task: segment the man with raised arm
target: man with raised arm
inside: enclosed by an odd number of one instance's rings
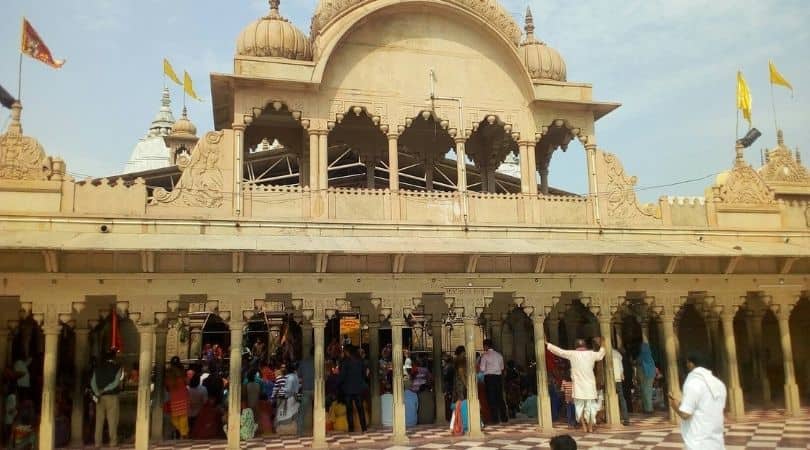
[[[573,395],[577,419],[581,424],[584,432],[593,432],[596,420],[596,415],[598,408],[596,381],[594,371],[594,366],[597,361],[601,361],[605,355],[605,351],[601,344],[601,338],[595,336],[594,344],[599,347],[599,351],[593,351],[587,348],[585,339],[577,339],[575,343],[576,350],[564,350],[550,343],[546,344],[549,351],[554,354],[570,361],[571,367],[571,376],[573,383]]]

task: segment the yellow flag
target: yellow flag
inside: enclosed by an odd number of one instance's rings
[[[192,80],[187,72],[184,71],[184,80],[183,85],[185,93],[190,97],[201,102],[203,100],[198,96],[194,90]]]
[[[738,71],[737,80],[737,108],[742,111],[743,117],[749,122],[749,129],[752,125],[751,115],[752,105],[752,101],[750,91],[741,71]]]
[[[779,73],[772,61],[769,61],[770,80],[771,84],[780,85],[786,87],[792,91],[793,91],[792,85]]]
[[[164,74],[171,80],[178,85],[182,85],[177,76],[173,68],[167,58],[164,58],[163,63],[164,70]]]

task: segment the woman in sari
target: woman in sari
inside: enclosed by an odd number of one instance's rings
[[[655,379],[656,371],[655,363],[652,357],[650,346],[647,342],[642,342],[638,358],[639,369],[638,374],[641,393],[642,407],[644,414],[653,414],[653,383]]]
[[[298,416],[300,408],[300,402],[298,396],[300,389],[300,383],[296,371],[297,367],[291,362],[288,366],[288,373],[286,374],[283,389],[283,394],[277,398],[277,407],[276,414],[275,429],[278,434],[297,434],[297,430]]]
[[[166,376],[166,388],[169,394],[169,411],[172,424],[179,434],[180,439],[187,439],[189,435],[189,425],[188,421],[189,403],[189,396],[186,382],[187,376],[178,356],[174,356],[171,360],[169,369]]]

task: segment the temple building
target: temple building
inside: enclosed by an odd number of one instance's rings
[[[313,447],[325,447],[325,355],[328,344],[344,337],[366,348],[374,374],[384,346],[392,346],[393,442],[408,441],[403,400],[403,347],[425,354],[437,375],[444,355],[465,344],[469,385],[475,385],[475,353],[489,337],[506,358],[536,372],[536,386],[548,386],[543,341],[570,348],[576,338],[601,337],[609,356],[615,347],[632,356],[647,342],[665,379],[665,390],[678,396],[684,375],[683,356],[692,349],[708,351],[729,391],[729,417],[740,420],[751,409],[770,407],[795,417],[810,400],[810,174],[785,133],[756,169],[744,160],[745,142],[728,143],[729,168],[706,187],[703,198],[667,196],[643,204],[635,193],[637,178],[623,170],[621,148],[615,154],[599,146],[595,126],[621,104],[594,99],[591,84],[571,81],[563,57],[536,35],[530,11],[522,27],[497,0],[318,0],[308,36],[284,18],[280,0],[271,0],[269,11],[236,36],[233,72],[210,74],[214,130],[199,133],[184,110],[175,122],[167,90],[146,137],[135,148],[123,174],[96,179],[73,180],[64,162],[23,132],[22,104],[16,103],[0,142],[0,316],[8,332],[0,333],[0,360],[7,366],[30,355],[36,387],[39,449],[52,450],[60,403],[72,403],[70,444],[84,446],[84,378],[90,365],[108,346],[114,328],[123,335],[122,364],[141,372],[123,389],[121,430],[127,429],[138,450],[165,439],[162,389],[165,363],[173,356],[193,362],[209,344],[225,347],[229,373],[228,422],[240,423],[242,351],[260,341],[297,359],[314,352]],[[583,158],[587,165],[588,192],[580,196],[549,185],[549,172],[560,158]],[[553,430],[548,392],[540,388],[537,429],[547,434]],[[481,438],[477,391],[469,390],[470,439]],[[606,389],[607,423],[620,424],[617,392]],[[371,383],[371,422],[380,425],[380,384]],[[446,421],[444,392],[435,388],[436,422]],[[239,449],[239,427],[227,432],[228,449]],[[606,386],[613,386],[612,358],[606,357]]]

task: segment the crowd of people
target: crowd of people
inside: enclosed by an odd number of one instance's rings
[[[513,361],[505,361],[489,339],[484,339],[482,353],[469,356],[463,345],[441,360],[441,372],[436,379],[429,369],[434,365],[428,354],[403,350],[402,384],[406,427],[435,423],[437,388],[444,393],[444,410],[454,432],[460,434],[470,429],[467,399],[470,380],[475,380],[483,425],[505,423],[514,418],[536,418],[539,410],[534,362],[525,369]],[[311,431],[315,371],[312,347],[298,361],[290,340],[268,346],[261,337],[242,352],[241,403],[239,433],[242,440],[273,435],[302,435]],[[224,438],[228,428],[229,371],[225,347],[212,343],[204,345],[198,358],[185,364],[175,355],[165,369],[162,385],[153,389],[163,389],[164,435],[171,438],[208,440]],[[382,427],[393,426],[394,355],[391,343],[381,348],[377,372],[373,372],[366,350],[344,335],[342,340],[335,337],[325,348],[326,431],[366,433],[370,423],[373,385],[377,382]],[[552,420],[565,417],[570,427],[581,427],[584,432],[593,432],[597,424],[605,421],[605,351],[598,336],[589,343],[579,338],[571,351],[546,343],[546,364]],[[120,394],[125,385],[137,386],[139,375],[138,367],[123,369],[113,349],[92,362],[85,403],[95,446],[119,445]],[[647,343],[643,341],[634,356],[619,348],[612,351],[614,378],[622,424],[629,425],[628,407],[651,415],[656,408],[666,408],[660,386],[663,381]],[[32,387],[31,357],[21,357],[4,373],[5,397],[2,439],[10,448],[35,448],[37,408]],[[669,404],[683,417],[702,416],[696,399],[707,389],[715,400],[722,387],[701,368],[698,360],[689,379],[701,376],[704,384],[692,383],[684,386],[684,400],[669,399]],[[65,395],[56,395],[56,443],[63,446],[69,440],[71,403]],[[468,377],[468,358],[474,358],[475,377]]]

